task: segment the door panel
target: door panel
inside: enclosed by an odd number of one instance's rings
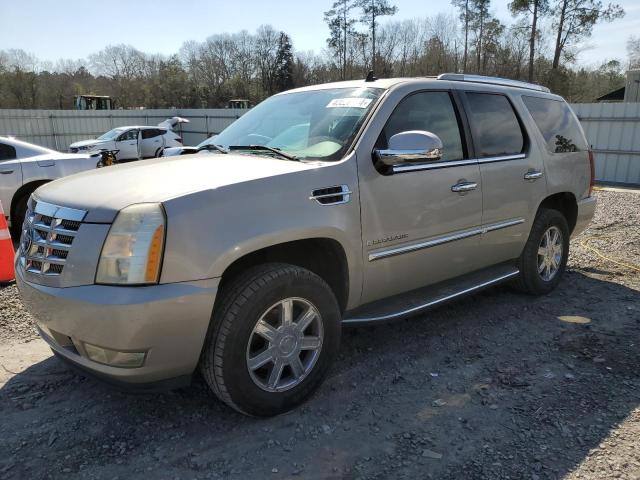
[[[133,129],[127,131],[120,135],[115,143],[115,148],[119,151],[117,155],[117,160],[130,160],[139,158],[138,143],[138,129]]]
[[[22,185],[22,167],[20,161],[16,159],[11,160],[0,160],[0,200],[6,217],[9,217],[12,199],[14,194]]]
[[[156,151],[163,146],[162,136],[160,135],[161,131],[159,129],[152,128],[148,129],[143,129],[141,132],[142,135],[141,150],[142,157],[146,158],[155,156]]]
[[[482,267],[517,258],[520,254],[528,237],[537,207],[546,192],[543,161],[538,148],[532,148],[531,139],[521,119],[521,112],[516,109],[516,102],[520,98],[510,99],[507,95],[481,92],[465,92],[465,107],[473,134],[474,145],[479,162],[483,188],[483,226],[498,226],[494,229],[488,229],[481,237],[481,255]]]
[[[22,184],[22,167],[20,161],[17,157],[16,149],[11,145],[0,142],[0,201],[2,204],[5,216],[9,216],[13,196],[16,191]]]
[[[378,117],[387,114],[383,121],[369,128],[376,137],[363,141],[357,150],[358,160],[364,262],[363,303],[372,301],[457,276],[476,268],[482,212],[482,187],[479,167],[476,161],[468,158],[466,144],[460,128],[460,119],[449,93],[441,91],[420,91],[398,98],[389,98]],[[411,130],[431,131],[442,139],[444,147],[442,160],[417,164],[403,164],[391,171],[373,163],[372,148],[385,148],[389,138],[394,134]],[[451,188],[462,183],[476,184],[470,191],[453,192]]]
[[[478,164],[463,166],[410,172],[381,177],[361,185],[361,200],[365,272],[363,303],[457,276],[474,269],[478,246],[478,236],[471,231],[481,223],[482,192],[480,186],[481,181]],[[450,190],[452,186],[458,184],[461,180],[478,183],[476,190],[465,193],[455,193]],[[462,237],[468,233],[469,237],[452,240],[448,237],[458,235]],[[395,250],[401,250],[396,254],[385,256]]]

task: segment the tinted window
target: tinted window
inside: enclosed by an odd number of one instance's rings
[[[432,132],[442,140],[444,149],[443,154],[443,160],[454,160],[464,158],[464,154],[458,121],[450,95],[446,92],[421,92],[409,96],[402,100],[392,113],[378,141],[377,148],[387,148],[389,138],[398,133],[414,130],[420,130]]]
[[[517,117],[508,99],[502,95],[478,93],[466,93],[470,111],[470,120],[474,134],[474,140],[478,157],[490,157],[522,153],[524,147],[524,137]]]
[[[561,101],[536,97],[522,96],[523,100],[527,108],[533,117],[534,121],[545,140],[548,150],[553,153],[572,152],[586,150],[588,146],[579,126],[578,121],[573,113],[565,102]]]
[[[152,128],[148,129],[142,129],[142,137],[143,139],[147,139],[155,137],[161,134],[161,130]]]
[[[10,145],[0,143],[0,161],[15,159],[16,157],[16,151],[14,147]]]

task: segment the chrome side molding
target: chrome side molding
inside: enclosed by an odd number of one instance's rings
[[[394,247],[369,253],[368,260],[373,261],[393,256],[416,251],[432,247],[478,235],[513,226],[524,223],[525,218],[517,218],[496,223],[484,225],[479,227],[442,236],[427,240],[422,242]]]
[[[400,173],[416,171],[456,167],[468,165],[494,163],[499,162],[523,159],[527,156],[524,152],[518,154],[497,156],[491,157],[444,161],[438,161],[423,163],[412,164],[393,166],[393,173]]]

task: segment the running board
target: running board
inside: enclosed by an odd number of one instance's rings
[[[460,297],[471,294],[492,286],[506,281],[519,275],[519,270],[516,266],[503,264],[498,266],[478,271],[459,278],[450,280],[378,301],[372,302],[345,313],[342,325],[353,326],[380,323],[403,319],[420,313]]]

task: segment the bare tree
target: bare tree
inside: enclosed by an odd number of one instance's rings
[[[469,36],[469,30],[471,15],[470,6],[469,4],[470,0],[452,0],[452,4],[460,10],[460,19],[463,25],[464,37],[463,63],[462,70],[463,74],[467,68]]]
[[[640,37],[631,36],[627,42],[627,51],[629,63],[629,69],[633,69],[640,68]]]
[[[549,13],[549,5],[548,0],[513,0],[509,5],[511,12],[515,15],[524,14],[531,17],[529,44],[529,53],[528,74],[527,78],[530,83],[534,78],[534,72],[535,50],[538,33],[538,24],[541,19]]]
[[[362,13],[361,22],[366,25],[371,32],[371,47],[372,51],[371,58],[371,69],[375,71],[376,55],[376,28],[378,24],[378,18],[382,16],[387,16],[394,15],[397,11],[397,7],[393,5],[387,0],[356,0],[356,5],[361,8]]]
[[[470,0],[471,9],[470,10],[471,13],[470,24],[475,36],[476,71],[478,73],[482,73],[482,50],[484,43],[484,36],[487,22],[490,20],[489,10],[490,0]]]
[[[342,81],[346,79],[348,43],[349,39],[349,35],[353,34],[353,26],[357,20],[350,17],[350,12],[355,6],[352,0],[339,0],[334,2],[331,9],[324,13],[324,18],[330,29],[330,35],[327,41],[328,46],[339,54]]]

